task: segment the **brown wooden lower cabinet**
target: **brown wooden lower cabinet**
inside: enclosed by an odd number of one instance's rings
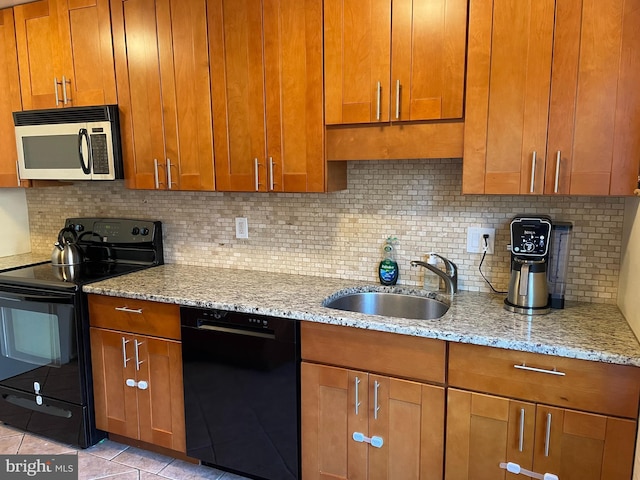
[[[410,480],[442,478],[442,466],[444,435],[444,388],[360,371],[303,362],[301,368],[302,394],[302,476],[303,480],[338,479],[395,479]]]
[[[445,473],[445,480],[490,480],[524,478],[508,472],[499,465],[508,462],[516,463],[522,468],[541,474],[550,473],[563,480],[630,480],[632,471],[636,429],[636,421],[514,400],[506,398],[476,393],[450,388],[447,397],[447,429]]]
[[[107,329],[90,327],[95,404],[96,424],[98,428],[109,432],[181,452],[186,452],[183,389],[180,342],[142,335],[135,335]]]

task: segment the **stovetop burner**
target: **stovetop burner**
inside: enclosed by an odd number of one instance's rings
[[[79,265],[71,267],[54,266],[50,263],[28,266],[0,273],[0,284],[23,285],[38,285],[76,290],[83,285],[150,267],[146,265],[120,264],[105,262],[85,262]]]

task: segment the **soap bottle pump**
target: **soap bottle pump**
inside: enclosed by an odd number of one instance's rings
[[[438,275],[427,269],[424,269],[424,289],[431,292],[435,292],[440,290],[440,279]],[[437,268],[438,260],[437,256],[431,252],[427,256],[427,263]]]
[[[398,264],[395,259],[394,247],[393,245],[397,240],[397,238],[388,237],[383,247],[384,256],[382,261],[380,262],[378,272],[380,281],[382,285],[395,285],[397,281],[399,272]]]

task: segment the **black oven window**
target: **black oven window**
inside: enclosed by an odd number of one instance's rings
[[[0,344],[0,352],[3,357],[32,365],[60,367],[72,360],[75,356],[76,349],[73,322],[73,307],[69,305],[48,305],[46,309],[37,308],[27,309],[23,302],[19,308],[13,308],[5,306],[0,307],[0,327],[1,331]]]

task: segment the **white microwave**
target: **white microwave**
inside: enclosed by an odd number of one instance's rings
[[[18,174],[21,179],[46,180],[111,180],[123,178],[123,170],[117,105],[72,108],[13,112],[18,156]]]

